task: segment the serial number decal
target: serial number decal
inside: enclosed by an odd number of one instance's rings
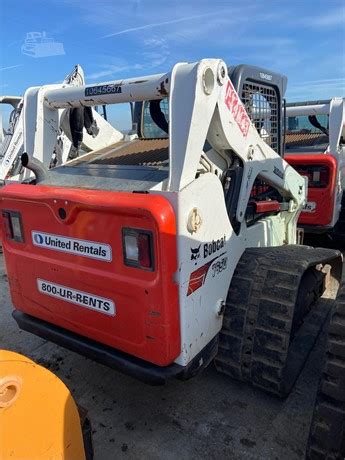
[[[265,80],[270,81],[272,80],[272,75],[265,73],[261,72],[259,73],[261,78]]]
[[[94,96],[99,95],[114,94],[118,94],[122,93],[122,87],[118,85],[112,84],[108,84],[106,85],[101,85],[89,87],[85,88],[85,96]]]
[[[221,273],[222,271],[226,270],[227,266],[227,262],[228,258],[227,257],[223,257],[223,258],[213,263],[211,267],[212,272],[212,276],[213,278],[217,275]]]
[[[113,316],[115,315],[115,305],[112,300],[94,295],[81,291],[40,279],[37,279],[37,283],[38,291],[43,294],[66,301],[67,302],[80,306],[88,308],[101,313]]]
[[[232,81],[228,80],[225,97],[225,103],[227,107],[234,117],[235,120],[244,137],[246,137],[248,133],[251,121],[231,82]]]
[[[315,212],[316,208],[316,202],[307,202],[304,206],[302,211],[304,212],[311,213]]]
[[[82,256],[105,261],[109,262],[112,261],[112,249],[109,244],[79,239],[36,231],[32,231],[32,241],[35,246]]]

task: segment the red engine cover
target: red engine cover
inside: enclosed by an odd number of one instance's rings
[[[316,203],[315,209],[310,212],[302,212],[300,216],[298,223],[308,225],[327,226],[332,223],[336,188],[337,163],[335,158],[329,154],[294,154],[289,155],[285,155],[284,159],[299,172],[303,175],[302,169],[308,170],[308,167],[323,166],[328,169],[328,180],[324,187],[314,187],[308,184],[308,194],[307,198],[308,202]]]
[[[175,213],[171,205],[164,197],[157,195],[73,189],[54,187],[11,184],[0,190],[1,210],[20,212],[25,241],[21,243],[7,239],[3,231],[3,246],[13,304],[16,309],[158,365],[164,366],[173,362],[180,353],[180,337],[178,287],[173,280],[177,269]],[[151,232],[153,241],[154,271],[149,271],[124,265],[122,228],[142,229]],[[33,231],[74,239],[105,244],[111,247],[112,257],[109,261],[86,257],[83,253],[73,254],[63,248],[55,249],[35,245]],[[114,316],[61,299],[61,293],[66,294],[66,288],[110,300],[116,305]],[[38,279],[64,287],[58,291],[60,298],[42,292]],[[64,219],[59,216],[60,207],[67,211]],[[86,297],[84,302],[92,302]]]

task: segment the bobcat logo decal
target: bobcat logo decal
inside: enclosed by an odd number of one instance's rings
[[[195,261],[200,258],[200,252],[201,244],[196,248],[190,248],[191,250],[191,260],[194,260]]]

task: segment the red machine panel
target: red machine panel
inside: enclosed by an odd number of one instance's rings
[[[300,154],[298,155],[287,155],[283,158],[302,175],[308,177],[308,191],[307,204],[305,210],[301,214],[299,220],[300,224],[323,226],[330,225],[333,217],[334,203],[336,188],[337,163],[335,158],[329,154]]]
[[[169,202],[161,195],[70,189],[55,187],[10,184],[3,188],[0,193],[3,245],[13,303],[15,308],[28,314],[161,366],[169,365],[180,353],[180,337],[178,287],[173,280],[177,267],[175,214]]]

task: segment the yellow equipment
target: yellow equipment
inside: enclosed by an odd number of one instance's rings
[[[82,460],[86,459],[81,424],[77,406],[69,390],[59,378],[51,372],[26,357],[16,353],[0,349],[0,460],[15,459],[46,459]]]

